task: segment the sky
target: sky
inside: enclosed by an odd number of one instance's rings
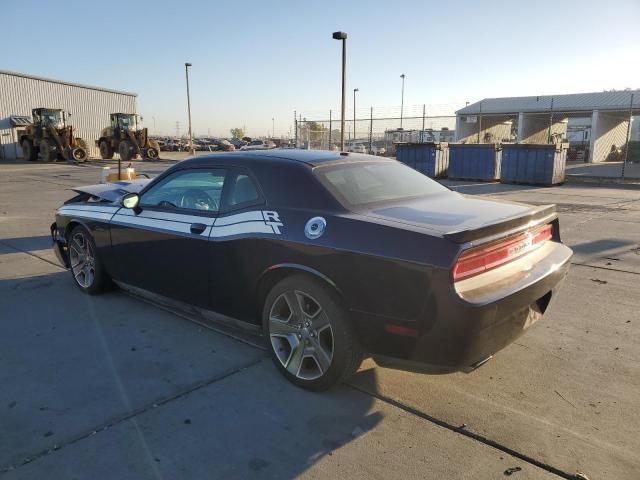
[[[401,73],[406,75],[404,102],[406,110],[427,103],[430,113],[449,114],[466,103],[492,97],[574,93],[640,87],[640,0],[576,1],[435,1],[405,0],[401,2],[379,1],[272,1],[140,0],[99,2],[88,0],[65,0],[63,8],[58,2],[40,0],[2,1],[0,27],[6,43],[0,54],[0,69],[138,93],[137,105],[148,126],[160,134],[174,134],[177,120],[185,133],[187,120],[184,62],[193,63],[190,72],[193,130],[200,135],[228,136],[231,127],[246,127],[247,134],[254,136],[270,134],[274,122],[276,136],[286,135],[293,126],[294,109],[310,118],[327,118],[329,108],[339,117],[341,68],[341,43],[330,38],[332,31],[347,31],[347,106],[352,113],[352,88],[358,88],[358,116],[365,116],[370,106],[389,111],[399,110],[401,99]]]

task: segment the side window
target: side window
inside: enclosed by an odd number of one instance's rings
[[[224,207],[232,207],[253,202],[257,202],[260,198],[257,187],[253,181],[248,175],[240,173],[236,175],[229,187],[229,193],[227,205]]]
[[[162,207],[172,209],[197,210],[217,213],[220,208],[220,201],[227,173],[225,169],[194,169],[177,172],[165,178],[142,195],[140,201],[141,207]]]

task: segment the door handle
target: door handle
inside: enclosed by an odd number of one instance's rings
[[[195,223],[191,225],[190,229],[191,233],[196,234],[202,234],[205,230],[207,226],[205,224],[199,223]]]

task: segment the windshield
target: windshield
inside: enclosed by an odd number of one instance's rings
[[[119,122],[120,128],[127,130],[137,130],[137,123],[140,123],[138,118],[138,122],[135,120],[137,120],[135,115],[129,115],[127,116],[120,116],[119,118]]]
[[[374,203],[394,201],[424,196],[447,191],[446,187],[418,172],[397,162],[359,162],[323,167],[314,168],[314,173],[328,190],[346,207],[356,207]]]
[[[41,111],[41,121],[43,126],[48,127],[52,127],[58,129],[63,128],[64,124],[62,112],[60,111]]]

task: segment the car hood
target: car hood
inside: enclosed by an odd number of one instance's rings
[[[118,202],[126,193],[139,193],[150,181],[150,179],[141,179],[130,182],[121,181],[110,183],[85,186],[72,188],[71,190],[80,194],[86,193],[101,200],[105,200],[111,202]]]
[[[468,196],[449,191],[399,203],[388,204],[369,209],[360,213],[366,216],[412,227],[426,230],[440,236],[447,236],[453,239],[463,241],[471,239],[475,235],[467,235],[466,232],[486,230],[488,226],[502,225],[506,228],[515,226],[513,221],[521,219],[521,223],[526,223],[529,219],[552,215],[555,210],[554,206],[535,207],[523,204],[498,200],[479,198],[475,196]]]

